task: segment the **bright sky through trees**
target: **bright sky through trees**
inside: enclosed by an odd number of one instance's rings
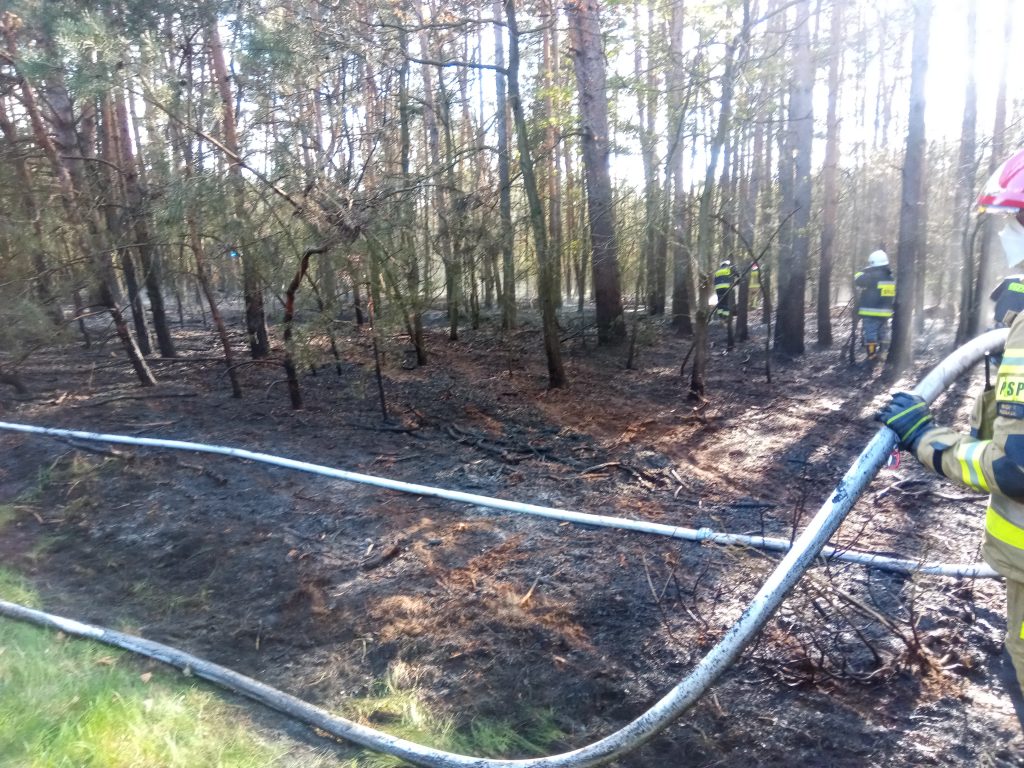
[[[940,0],[934,4],[931,30],[931,56],[927,74],[926,128],[928,141],[955,142],[960,138],[968,63],[966,32],[967,5],[977,0]],[[1001,61],[999,53],[1003,44],[1004,23],[1008,9],[1007,0],[977,3],[978,59],[975,64],[978,95],[978,123],[982,131],[990,129],[993,119]],[[909,78],[910,36],[898,43],[890,39],[884,65],[889,78],[898,77],[890,101],[894,116],[893,135],[884,138],[883,143],[900,142],[905,132],[905,116]],[[618,180],[639,188],[642,184],[642,169],[635,156],[639,152],[632,137],[619,133],[618,140],[619,155],[613,160],[613,170]],[[860,140],[872,144],[874,126],[857,124],[852,115],[852,96],[848,84],[839,101],[843,112],[842,141],[847,150]],[[827,98],[825,72],[819,69],[815,85],[815,112],[818,129],[816,133],[815,166],[819,166],[823,158],[823,136],[821,128]],[[873,2],[851,0],[863,13],[883,15],[899,12],[907,5],[901,0],[880,0]],[[1011,104],[1024,102],[1024,70],[1011,65],[1008,78],[1008,91]],[[632,46],[623,44],[624,50],[610,61],[619,77],[628,78],[634,74]],[[880,79],[881,63],[877,56],[869,66],[865,88],[876,91],[867,97],[873,103]],[[1021,50],[1024,34],[1024,20],[1014,28],[1010,50]],[[699,147],[693,157],[692,172],[698,177],[703,174],[704,153]],[[692,25],[684,36],[684,47],[691,50],[699,43]],[[825,44],[828,21],[826,13],[818,22],[826,27],[818,30],[819,48]],[[857,41],[847,40],[847,70],[851,67]],[[878,37],[885,31],[893,36],[897,25],[890,23],[889,27],[878,27]],[[614,34],[619,38],[632,33],[627,25]],[[621,106],[627,113],[634,107],[630,98]],[[1010,109],[1013,115],[1021,114],[1019,109]],[[879,39],[870,44],[877,50]]]

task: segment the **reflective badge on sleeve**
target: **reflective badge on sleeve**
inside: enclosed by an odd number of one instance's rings
[[[1024,419],[1024,372],[1015,371],[1007,376],[1006,366],[1001,366],[1000,374],[997,378],[996,394],[997,406],[997,415],[1017,419]]]
[[[896,293],[896,287],[894,283],[888,282],[879,282],[878,285],[880,296],[885,297],[895,297]]]
[[[996,414],[999,416],[1016,419],[1024,419],[1024,403],[1003,402],[999,401],[996,405]]]
[[[999,402],[1013,402],[1024,403],[1024,375],[1006,375],[1004,374],[997,377],[997,388],[996,397]]]

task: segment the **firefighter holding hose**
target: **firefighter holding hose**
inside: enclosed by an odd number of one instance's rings
[[[877,417],[898,435],[900,447],[913,453],[924,466],[957,483],[991,494],[986,514],[983,559],[1007,581],[1007,626],[1006,645],[1015,668],[1018,683],[1024,692],[1024,275],[1005,278],[993,293],[997,323],[1010,328],[995,386],[979,396],[972,416],[970,435],[937,425],[924,399],[909,393],[897,393]],[[1024,148],[1009,158],[993,175],[978,199],[980,213],[1000,215],[1005,221],[999,235],[1010,271],[1024,264]]]

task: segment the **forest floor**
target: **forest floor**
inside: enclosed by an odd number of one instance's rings
[[[775,555],[537,519],[408,495],[223,457],[75,442],[0,431],[0,500],[14,515],[0,533],[0,563],[27,576],[49,612],[127,630],[182,648],[328,708],[344,711],[347,699],[368,696],[385,681],[415,688],[431,708],[468,729],[474,722],[510,721],[550,752],[581,746],[624,725],[668,691],[727,630],[776,563]],[[399,339],[388,341],[383,373],[390,423],[382,422],[369,334],[346,324],[338,375],[333,362],[303,377],[304,410],[292,411],[279,367],[251,364],[240,369],[245,398],[232,400],[212,333],[198,322],[175,329],[182,359],[154,361],[157,389],[137,389],[115,341],[40,350],[19,369],[31,396],[0,388],[0,418],[7,421],[228,445],[397,479],[538,504],[723,531],[787,537],[814,513],[877,428],[871,417],[897,383],[883,382],[879,370],[847,363],[843,317],[837,318],[837,346],[788,361],[772,358],[772,383],[766,383],[763,325],[731,353],[724,350],[724,328],[714,327],[706,404],[689,403],[679,367],[690,344],[656,321],[642,324],[634,370],[625,370],[626,346],[600,349],[569,312],[565,315],[568,387],[549,392],[538,329],[530,324],[511,334],[469,329],[451,343],[439,315],[429,329],[429,365],[410,369]],[[1007,690],[1008,664],[1002,651],[1004,589],[999,581],[904,576],[837,564],[813,568],[737,664],[689,712],[643,748],[615,762],[620,766],[1024,766],[1024,740]],[[839,544],[912,558],[976,562],[986,501],[929,473],[905,456],[901,468],[881,472],[836,536]],[[940,420],[965,425],[980,371],[938,401]],[[950,350],[948,332],[933,327],[918,341],[920,366],[902,385],[912,382]],[[350,757],[354,750],[299,733],[309,749]]]

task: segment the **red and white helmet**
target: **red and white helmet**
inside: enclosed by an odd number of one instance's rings
[[[1024,209],[1024,149],[1021,149],[1008,158],[991,176],[977,200],[980,213],[1009,213],[1014,214]]]

